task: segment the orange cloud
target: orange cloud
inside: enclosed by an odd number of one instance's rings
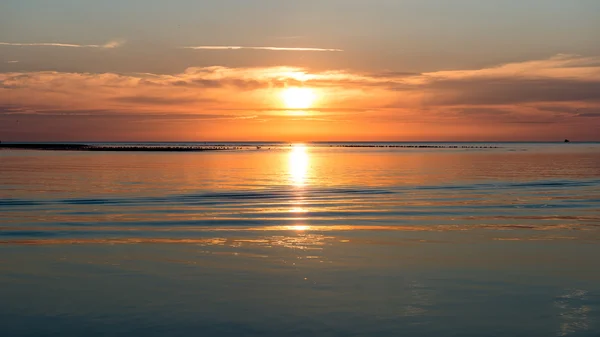
[[[483,69],[430,72],[421,74],[389,72],[385,73],[358,73],[342,70],[316,72],[296,67],[243,68],[211,67],[193,67],[173,75],[143,74],[33,72],[0,74],[0,119],[9,116],[83,116],[108,119],[117,118],[126,119],[132,123],[143,120],[146,125],[162,123],[161,135],[168,131],[180,135],[181,120],[196,120],[195,129],[221,130],[224,139],[244,134],[246,138],[267,139],[289,135],[285,130],[294,130],[299,139],[303,134],[309,140],[327,137],[350,139],[487,139],[543,139],[577,131],[580,136],[596,139],[600,120],[600,58],[559,55],[548,59],[506,64]],[[316,105],[304,114],[288,114],[279,97],[281,89],[296,86],[311,87],[319,95]],[[191,131],[186,137],[192,138],[199,135]]]

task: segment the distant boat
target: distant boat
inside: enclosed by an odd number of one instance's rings
[[[564,140],[565,143],[569,143],[570,141],[567,139]]]

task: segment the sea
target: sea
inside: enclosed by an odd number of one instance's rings
[[[148,147],[225,146],[235,149],[194,152],[146,151],[78,151],[0,150],[0,336],[464,336],[600,336],[600,143],[564,143],[104,143],[99,145]]]

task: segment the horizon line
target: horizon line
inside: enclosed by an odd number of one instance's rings
[[[89,141],[82,140],[78,141],[4,141],[0,140],[0,145],[5,144],[44,144],[51,143],[55,144],[96,143],[271,143],[294,144],[346,143],[565,143],[565,139],[561,140],[512,140],[508,141],[498,140],[471,140],[467,141],[463,140],[419,140],[409,141],[405,140],[399,141],[371,140],[363,140],[323,141],[293,141],[285,140],[270,141],[248,140],[215,140],[187,141],[183,140],[177,141],[172,140],[168,141],[143,141],[129,140],[125,141],[121,140]],[[600,143],[600,140],[569,140],[570,143]]]

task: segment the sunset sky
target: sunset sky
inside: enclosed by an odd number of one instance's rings
[[[367,140],[381,141],[502,140],[600,140],[600,1],[594,0],[251,0],[128,0],[4,0],[0,6],[0,141],[221,141],[225,140],[286,141]]]

